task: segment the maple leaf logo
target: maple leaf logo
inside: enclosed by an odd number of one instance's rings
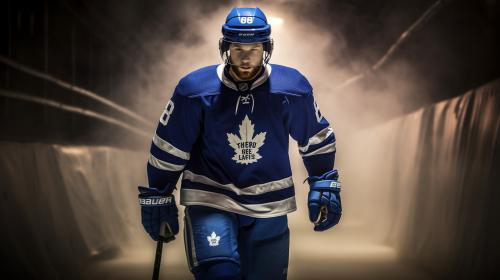
[[[209,236],[207,236],[207,239],[209,243],[209,246],[214,247],[214,246],[218,246],[219,244],[220,236],[216,236],[218,235],[214,232],[211,232],[213,233]]]
[[[228,140],[229,144],[234,150],[236,154],[231,158],[238,163],[247,165],[256,162],[263,157],[258,153],[259,149],[264,143],[266,132],[261,132],[254,136],[254,126],[251,122],[247,114],[239,127],[239,132],[240,136],[231,133],[227,133]]]

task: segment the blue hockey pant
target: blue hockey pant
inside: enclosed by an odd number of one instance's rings
[[[289,253],[289,231],[286,215],[272,218],[255,218],[202,206],[188,206],[185,210],[185,221],[184,238],[189,268],[197,280],[218,279],[243,279],[247,280],[286,279]]]

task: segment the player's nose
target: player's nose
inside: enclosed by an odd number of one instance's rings
[[[241,57],[242,62],[250,62],[250,54],[249,52],[247,53],[243,53],[242,58]]]

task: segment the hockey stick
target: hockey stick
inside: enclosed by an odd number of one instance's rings
[[[175,240],[175,237],[168,223],[163,223],[161,226],[160,230],[159,239],[157,242],[156,252],[154,266],[153,274],[152,278],[153,280],[157,280],[159,279],[159,275],[161,263],[162,253],[163,247],[163,243],[167,243],[173,240]]]

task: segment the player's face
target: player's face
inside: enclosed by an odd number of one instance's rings
[[[253,78],[257,73],[259,71],[263,61],[263,52],[264,52],[262,43],[249,44],[245,44],[231,43],[229,48],[230,52],[230,58],[233,65],[231,67],[233,71],[238,77],[241,80],[249,80]]]

